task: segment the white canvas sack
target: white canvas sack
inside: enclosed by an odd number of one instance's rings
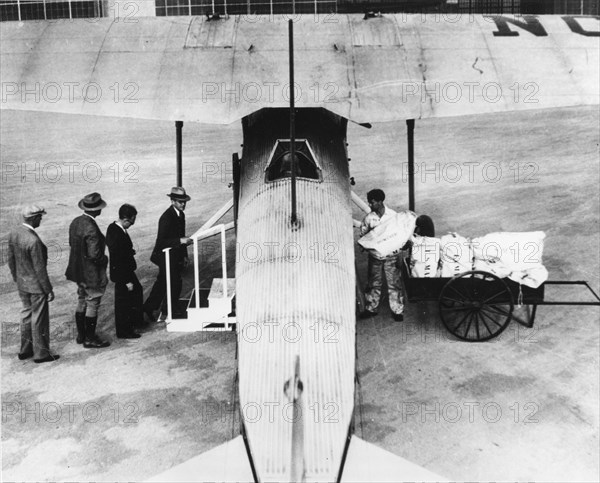
[[[441,243],[439,238],[429,237],[424,237],[416,235],[413,238],[413,245],[411,255],[411,276],[419,278],[430,278],[439,276],[438,269],[440,257],[440,247]]]
[[[548,279],[548,273],[542,263],[542,257],[545,235],[541,230],[533,232],[503,232],[493,233],[472,240],[474,260],[474,270],[481,270],[491,272],[501,278],[508,277],[517,282],[535,288]]]
[[[412,235],[415,228],[416,216],[413,212],[407,211],[397,213],[375,227],[365,235],[358,240],[358,243],[372,254],[375,258],[384,259],[390,256],[397,255]]]
[[[473,252],[470,240],[455,233],[450,233],[441,237],[441,254],[440,258],[441,270],[441,277],[453,277],[462,273],[472,270],[473,262]]]

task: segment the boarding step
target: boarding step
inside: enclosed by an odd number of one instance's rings
[[[187,332],[210,331],[234,331],[236,328],[236,317],[227,314],[219,318],[217,317],[206,318],[204,313],[199,314],[194,312],[196,310],[188,311],[188,319],[174,319],[166,324],[167,331],[172,332]]]
[[[226,280],[227,284],[227,293],[226,297],[223,297],[224,293],[223,290],[224,286],[222,278],[215,278],[212,282],[210,292],[208,296],[209,306],[216,301],[220,301],[224,299],[227,299],[231,301],[235,294],[235,278],[229,278]]]
[[[227,279],[227,295],[223,298],[223,279],[213,279],[210,291],[203,289],[199,289],[199,307],[196,307],[196,298],[195,291],[192,292],[188,306],[186,319],[176,319],[172,320],[167,323],[167,330],[171,332],[219,331],[235,330],[236,325],[235,310],[235,279]]]

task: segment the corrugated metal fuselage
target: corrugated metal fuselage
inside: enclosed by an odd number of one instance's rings
[[[239,388],[241,413],[256,474],[260,481],[290,481],[293,420],[302,427],[302,464],[305,481],[335,481],[338,476],[353,411],[355,358],[355,278],[350,189],[346,144],[346,120],[321,109],[298,109],[296,120],[296,139],[307,139],[322,171],[322,180],[297,178],[297,198],[298,228],[291,226],[291,180],[287,178],[271,182],[266,181],[264,172],[277,139],[289,139],[289,115],[287,109],[264,109],[244,118],[244,146],[240,173],[237,235],[238,253],[236,272],[236,309],[239,339]],[[286,381],[293,380],[295,362],[298,357],[303,389],[300,406],[295,414],[290,391],[285,390]]]

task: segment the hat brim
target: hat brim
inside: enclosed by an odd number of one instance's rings
[[[180,196],[171,194],[167,194],[167,196],[171,198],[173,200],[182,201],[186,201],[186,202],[191,200],[191,197],[187,195],[183,196],[184,197]]]
[[[101,202],[97,207],[91,208],[85,206],[84,203],[84,199],[83,199],[79,201],[78,206],[81,210],[88,211],[98,211],[104,209],[107,205],[107,203],[103,200],[101,200]]]
[[[48,213],[44,210],[33,213],[23,213],[22,216],[24,219],[28,219],[33,218],[37,216],[42,216],[47,214]]]

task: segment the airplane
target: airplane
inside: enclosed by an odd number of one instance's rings
[[[369,127],[370,123],[406,120],[412,128],[416,119],[599,104],[599,17],[574,16],[465,16],[451,17],[394,14],[372,15],[297,16],[291,34],[287,16],[177,17],[138,18],[133,24],[116,20],[4,23],[1,30],[2,109],[26,110],[219,124],[242,121],[243,152],[234,169],[237,244],[274,247],[258,264],[242,256],[236,262],[236,330],[259,330],[263,336],[238,338],[238,368],[242,434],[227,443],[155,477],[152,481],[443,481],[441,477],[356,437],[353,432],[355,381],[355,283],[351,182],[345,138],[348,121]],[[290,36],[296,42],[295,49],[287,47]],[[291,63],[295,77],[288,76]]]

